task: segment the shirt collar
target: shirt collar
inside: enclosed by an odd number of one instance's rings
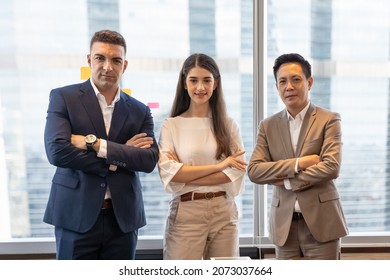
[[[98,89],[93,82],[91,78],[90,81],[93,88],[94,92],[98,99],[99,99],[99,95],[102,96]],[[114,99],[112,103],[113,104],[114,104],[120,100],[120,89],[118,86],[118,90]]]
[[[308,107],[309,109],[311,103],[309,101],[308,104],[296,115],[295,119],[297,119],[297,118],[301,120],[303,120],[308,110]],[[294,119],[290,114],[287,109],[286,107],[286,109],[287,115],[289,120],[294,120]]]

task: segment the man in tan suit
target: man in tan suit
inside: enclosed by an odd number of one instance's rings
[[[311,65],[300,54],[284,54],[276,59],[273,69],[279,96],[287,108],[282,111],[260,122],[257,142],[248,167],[248,175],[251,181],[258,184],[273,184],[273,194],[270,213],[269,229],[270,239],[276,246],[276,255],[278,259],[304,258],[325,259],[340,259],[340,237],[347,235],[348,231],[335,181],[339,174],[341,161],[341,132],[340,117],[338,113],[331,112],[316,106],[310,102],[309,93],[313,80],[311,73]]]

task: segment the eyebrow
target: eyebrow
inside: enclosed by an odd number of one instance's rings
[[[95,58],[96,56],[107,57],[104,55],[99,53],[95,53],[94,56]],[[119,56],[117,57],[110,58],[112,59],[116,59],[123,60],[123,58]]]
[[[197,76],[189,76],[186,78],[200,79],[211,79],[214,77],[212,76],[199,77]]]
[[[302,76],[298,74],[294,74],[291,76],[282,76],[277,78],[277,80],[286,79],[289,77],[294,78],[298,78],[296,77],[301,78],[302,78]]]

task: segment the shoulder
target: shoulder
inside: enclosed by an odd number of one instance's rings
[[[177,118],[179,117],[167,117],[169,118],[165,118],[162,122],[162,127],[166,127],[167,128],[171,126],[174,126],[177,122]]]
[[[161,131],[164,132],[169,132],[170,134],[181,135],[192,133],[191,129],[194,127],[198,127],[196,125],[190,124],[187,122],[188,118],[183,118],[178,116],[176,117],[168,117],[163,120],[161,126]],[[182,131],[184,131],[185,129],[186,133],[181,133],[177,134],[177,132]]]
[[[185,118],[178,116],[174,117],[169,117],[164,119],[163,124],[163,125],[168,126],[172,126],[172,127],[176,126],[180,126],[185,125],[186,121],[189,118]]]
[[[338,112],[334,112],[324,108],[315,105],[311,105],[313,106],[313,109],[312,114],[316,116],[316,117],[328,119],[339,119],[341,118],[339,113]]]
[[[228,117],[226,121],[227,127],[232,130],[239,130],[239,126],[237,121],[234,119],[230,117]]]
[[[52,89],[52,92],[79,92],[84,88],[88,87],[88,83],[91,89],[92,87],[89,82],[83,82],[84,83],[79,83],[67,85],[59,87]]]
[[[50,94],[50,98],[51,102],[57,102],[60,100],[66,100],[70,101],[76,99],[85,92],[88,92],[87,86],[88,87],[87,81],[83,83],[73,84],[55,88],[51,90]],[[90,90],[93,91],[93,89],[89,82]]]
[[[122,100],[129,104],[134,105],[141,108],[147,108],[148,106],[142,102],[131,96],[127,94],[121,90],[120,97]]]
[[[261,120],[261,123],[266,124],[271,124],[279,121],[280,119],[287,118],[286,109],[284,109],[272,115]]]

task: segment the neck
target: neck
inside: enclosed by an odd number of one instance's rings
[[[209,107],[208,105],[202,106],[192,106],[190,105],[189,109],[183,114],[184,116],[189,117],[209,117],[209,111],[210,113]]]

